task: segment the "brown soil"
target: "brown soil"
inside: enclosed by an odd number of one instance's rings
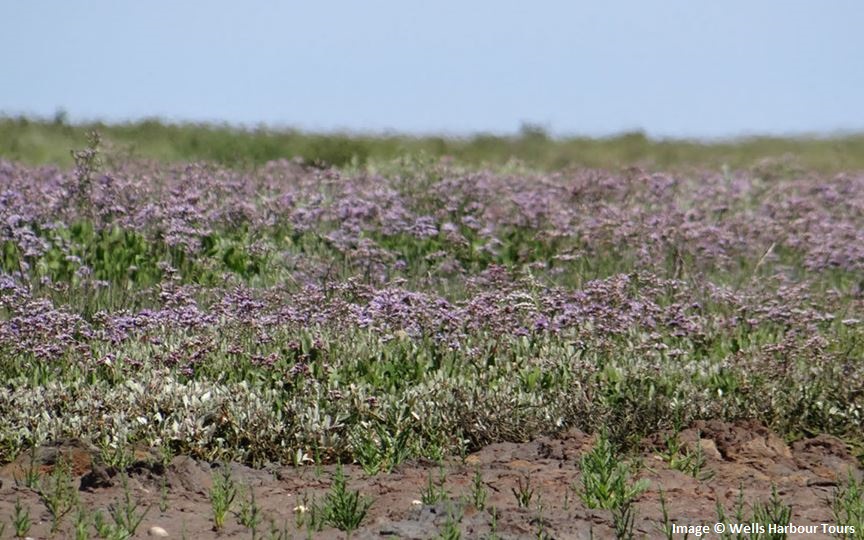
[[[484,538],[489,535],[493,508],[497,509],[498,538],[537,538],[541,529],[551,538],[615,538],[609,510],[587,510],[572,487],[580,485],[579,458],[591,448],[592,438],[575,431],[558,438],[540,438],[529,443],[496,443],[464,458],[444,464],[417,462],[404,464],[391,473],[369,477],[357,466],[345,466],[350,488],[358,490],[375,501],[361,528],[351,538],[434,538],[442,532],[452,509],[462,508],[460,525],[463,538]],[[707,421],[682,432],[679,438],[688,449],[700,445],[707,460],[700,479],[671,468],[659,452],[645,451],[639,476],[650,481],[650,489],[638,498],[635,537],[661,538],[662,515],[659,500],[659,487],[665,492],[669,517],[682,526],[716,523],[718,502],[723,506],[734,523],[734,502],[742,491],[748,518],[752,503],[768,501],[773,485],[784,502],[792,507],[792,522],[799,525],[834,524],[829,501],[850,470],[860,479],[861,466],[840,440],[824,435],[788,444],[760,425]],[[136,463],[122,474],[95,463],[95,450],[77,440],[37,449],[35,463],[43,473],[50,473],[61,455],[70,460],[80,501],[90,510],[105,509],[122,499],[121,475],[128,478],[127,487],[143,507],[151,506],[136,535],[145,538],[152,526],[162,527],[174,538],[252,538],[249,530],[239,525],[234,514],[228,516],[224,530],[213,532],[208,494],[218,467],[181,456],[164,468],[147,449],[136,450]],[[296,527],[296,508],[314,497],[320,502],[328,490],[335,467],[271,467],[260,471],[232,463],[233,479],[251,488],[265,515],[258,538],[269,538],[269,519],[290,532],[288,538],[306,538],[306,530]],[[0,468],[0,523],[6,523],[6,538],[13,534],[11,523],[16,499],[29,509],[34,524],[29,533],[32,538],[49,538],[50,516],[35,490],[23,487],[24,474],[32,458],[26,455]],[[450,503],[418,504],[430,476],[436,481],[443,470]],[[459,500],[470,496],[472,479],[478,469],[489,492],[483,511]],[[512,489],[527,478],[535,492],[529,508],[519,508]],[[72,537],[73,512],[66,516],[57,538]],[[344,532],[327,527],[314,538],[345,538]],[[165,512],[159,510],[163,491],[167,495]],[[828,538],[832,536],[806,534],[798,538]]]

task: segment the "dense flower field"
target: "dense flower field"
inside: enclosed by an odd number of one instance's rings
[[[461,168],[445,161],[399,160],[375,170],[321,169],[281,160],[246,173],[202,164],[170,165],[102,158],[92,148],[78,153],[74,170],[0,164],[0,463],[48,440],[82,436],[106,448],[135,444],[212,459],[237,458],[251,463],[356,460],[369,469],[387,469],[412,456],[435,458],[503,440],[522,440],[574,426],[584,430],[606,429],[617,445],[633,445],[649,433],[701,419],[756,419],[788,436],[826,432],[856,442],[864,412],[864,324],[860,320],[864,299],[864,175],[828,176],[770,166],[740,172],[704,170],[671,174],[580,169],[542,175],[512,164],[495,171]]]

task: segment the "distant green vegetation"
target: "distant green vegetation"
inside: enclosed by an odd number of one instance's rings
[[[267,128],[245,129],[213,124],[172,124],[154,120],[109,125],[98,123],[71,125],[60,115],[53,121],[29,119],[24,117],[0,118],[0,157],[32,164],[72,165],[70,149],[85,147],[87,131],[98,129],[119,157],[131,156],[166,161],[210,161],[229,166],[255,166],[274,159],[301,157],[307,162],[341,166],[370,164],[408,155],[449,156],[466,165],[501,165],[514,158],[535,169],[552,170],[573,166],[612,168],[636,164],[650,169],[666,169],[692,166],[749,168],[765,160],[782,160],[792,166],[828,172],[864,169],[864,134],[819,138],[758,137],[707,143],[691,140],[652,140],[639,131],[598,139],[580,137],[552,138],[541,128],[527,124],[515,137],[480,134],[464,138],[431,136],[377,135],[336,133],[316,134],[287,129],[277,130]]]

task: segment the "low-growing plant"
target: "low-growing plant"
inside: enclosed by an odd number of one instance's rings
[[[449,499],[450,493],[445,487],[446,479],[446,474],[443,467],[439,467],[439,476],[437,481],[433,481],[432,471],[428,472],[426,485],[421,494],[421,502],[425,505],[434,505],[441,501]]]
[[[621,540],[632,540],[634,537],[633,530],[635,523],[636,512],[634,506],[634,501],[631,499],[625,501],[611,509],[611,513],[613,525],[615,531],[616,539]]]
[[[310,498],[308,493],[304,492],[299,504],[293,508],[296,529],[306,529],[307,535],[311,536],[314,533],[319,531],[324,527],[325,523],[323,512],[318,503],[314,497]]]
[[[292,537],[289,531],[287,522],[284,522],[281,528],[276,524],[275,520],[271,519],[269,521],[269,527],[267,539],[272,540],[290,540]]]
[[[32,521],[30,515],[29,507],[25,507],[21,504],[20,497],[16,497],[12,519],[12,524],[15,536],[19,538],[23,538],[26,537],[32,525]]]
[[[739,486],[739,490],[733,507],[735,523],[746,523],[744,493],[743,484]],[[724,540],[742,540],[746,537],[744,532],[733,533],[727,529],[719,536]],[[726,510],[718,499],[715,505],[718,522],[725,523],[727,518]]]
[[[218,531],[222,529],[224,525],[225,519],[237,494],[237,488],[232,477],[230,468],[227,464],[223,464],[218,474],[214,475],[213,482],[209,495],[213,517],[213,527],[214,531]]]
[[[512,492],[519,508],[529,508],[532,500],[535,494],[535,490],[531,486],[530,477],[526,476],[517,479],[517,486],[511,489]]]
[[[593,448],[580,459],[582,486],[580,497],[588,508],[601,508],[610,510],[616,538],[629,539],[633,537],[633,529],[635,522],[635,499],[648,488],[647,480],[632,481],[630,465],[618,458],[605,432],[600,432]]]
[[[128,479],[125,475],[121,475],[121,482],[123,497],[121,501],[110,504],[108,508],[109,515],[112,517],[114,524],[113,534],[122,536],[126,538],[134,536],[138,528],[146,516],[152,508],[148,507],[141,512],[139,502],[133,497],[128,483]]]
[[[545,508],[539,496],[538,495],[537,506],[537,515],[530,521],[538,527],[535,535],[534,535],[537,540],[551,540],[552,538],[546,528],[548,524],[544,516],[544,510]]]
[[[240,525],[249,529],[251,533],[253,540],[257,538],[257,529],[263,518],[262,511],[255,498],[255,493],[253,488],[249,487],[247,496],[241,499],[239,510],[235,514]]]
[[[784,503],[777,493],[776,487],[772,485],[772,494],[768,501],[755,503],[752,507],[752,513],[748,516],[745,510],[745,506],[743,485],[741,485],[733,507],[735,522],[740,524],[751,523],[757,523],[763,526],[771,524],[787,526],[791,521],[792,514],[790,506]],[[734,532],[728,529],[719,535],[722,540],[783,540],[787,539],[787,533],[780,531],[740,531]],[[717,517],[719,522],[726,522],[726,512],[719,500],[716,504]]]
[[[32,489],[37,489],[41,482],[42,475],[39,469],[36,454],[36,446],[33,446],[30,450],[27,465],[23,472],[23,479],[19,479],[16,474],[14,478],[16,486],[22,483],[26,487]]]
[[[124,435],[115,440],[111,440],[106,437],[102,441],[99,448],[100,452],[99,456],[102,463],[119,471],[125,471],[131,465],[134,460],[134,455]]]
[[[665,451],[661,453],[661,457],[666,461],[670,468],[683,472],[698,480],[705,481],[710,480],[714,475],[713,471],[705,469],[707,462],[702,446],[699,442],[701,434],[697,431],[696,440],[696,444],[692,448],[685,448],[681,442],[678,434],[676,431],[674,434],[666,437],[665,446]]]
[[[106,519],[102,511],[96,510],[93,514],[93,524],[99,538],[106,539],[111,536],[114,528],[111,525]]]
[[[462,539],[460,526],[448,516],[443,525],[442,524],[442,529],[436,538],[438,540],[458,540]]]
[[[463,516],[460,509],[456,508],[452,504],[448,504],[447,516],[437,537],[440,540],[460,540],[462,536],[461,528],[460,524]]]
[[[662,516],[662,521],[658,527],[659,530],[667,540],[675,540],[673,524],[668,512],[666,498],[663,489],[659,487],[659,499]],[[687,540],[689,537],[689,533],[685,532],[683,540]]]
[[[864,481],[857,480],[850,469],[845,484],[835,489],[831,502],[832,514],[836,525],[848,527],[856,532],[846,532],[840,533],[839,538],[850,539],[854,538],[864,530]]]
[[[380,472],[390,473],[397,466],[410,456],[410,449],[408,444],[411,434],[410,426],[396,427],[394,436],[386,426],[377,425],[373,435],[367,435],[361,438],[355,446],[357,459],[367,474],[374,475]]]
[[[754,505],[753,514],[753,521],[764,525],[773,524],[785,526],[791,522],[792,512],[791,506],[785,503],[779,496],[776,487],[772,485],[772,491],[771,496],[767,502],[758,502]],[[765,540],[785,540],[788,534],[781,532],[767,532],[764,536]]]
[[[481,472],[479,468],[475,470],[472,479],[470,497],[470,501],[477,510],[482,511],[485,509],[488,491]]]
[[[490,531],[487,540],[499,540],[498,531],[498,509],[494,507],[489,510],[490,520]]]
[[[167,477],[163,475],[160,480],[160,491],[159,508],[162,513],[166,512],[170,503],[168,498],[169,494]]]
[[[91,524],[91,517],[89,512],[83,507],[79,507],[74,523],[73,531],[75,540],[87,540],[91,537],[89,529]]]
[[[71,467],[67,460],[60,458],[57,462],[49,476],[43,478],[37,490],[40,499],[49,512],[52,521],[51,532],[56,533],[59,529],[63,518],[76,507],[78,500],[78,493],[72,484]]]
[[[292,510],[294,517],[295,527],[299,529],[303,528],[305,524],[310,505],[310,501],[308,493],[304,491],[299,503]],[[271,525],[273,524],[271,519]]]
[[[358,441],[354,445],[354,454],[358,462],[366,474],[372,476],[378,474],[382,469],[385,461],[381,454],[381,450],[375,442],[373,437],[367,436]]]
[[[329,492],[325,496],[323,504],[323,513],[325,522],[343,531],[348,535],[359,527],[372,504],[372,500],[360,495],[360,491],[349,491],[343,469],[341,464],[338,464]]]
[[[580,459],[581,480],[582,484],[579,495],[584,504],[589,508],[615,509],[629,503],[635,499],[648,488],[648,483],[645,479],[634,482],[631,479],[631,471],[629,465],[618,458],[606,434],[602,431],[598,436],[593,448]]]

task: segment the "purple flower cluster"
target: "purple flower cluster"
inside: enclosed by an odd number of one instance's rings
[[[362,329],[385,336],[429,337],[455,347],[474,334],[506,336],[623,336],[636,330],[700,343],[715,333],[771,325],[803,335],[834,319],[839,294],[849,320],[861,306],[849,280],[864,268],[864,175],[842,175],[830,178],[807,175],[778,181],[751,173],[722,174],[707,172],[685,177],[630,169],[619,172],[583,170],[527,175],[464,171],[440,163],[421,178],[310,169],[282,160],[248,173],[199,164],[170,166],[126,161],[97,176],[81,195],[77,172],[0,162],[0,244],[19,255],[1,277],[0,347],[45,358],[62,356],[92,341],[116,344],[159,332],[214,332],[233,327],[252,328],[263,335],[275,327]],[[95,280],[75,249],[59,231],[85,221],[98,230],[129,230],[182,251],[192,260],[209,261],[201,240],[215,231],[248,231],[247,252],[267,257],[274,267],[262,269],[268,285],[255,285],[226,273],[226,280],[205,289],[183,281],[167,260],[159,263],[163,280],[151,289],[122,292],[115,283]],[[55,292],[63,289],[98,298],[99,289],[124,299],[94,312],[79,312]],[[77,267],[73,283],[51,283],[42,256],[51,250],[64,254],[64,262]],[[839,274],[833,294],[826,286]]]

